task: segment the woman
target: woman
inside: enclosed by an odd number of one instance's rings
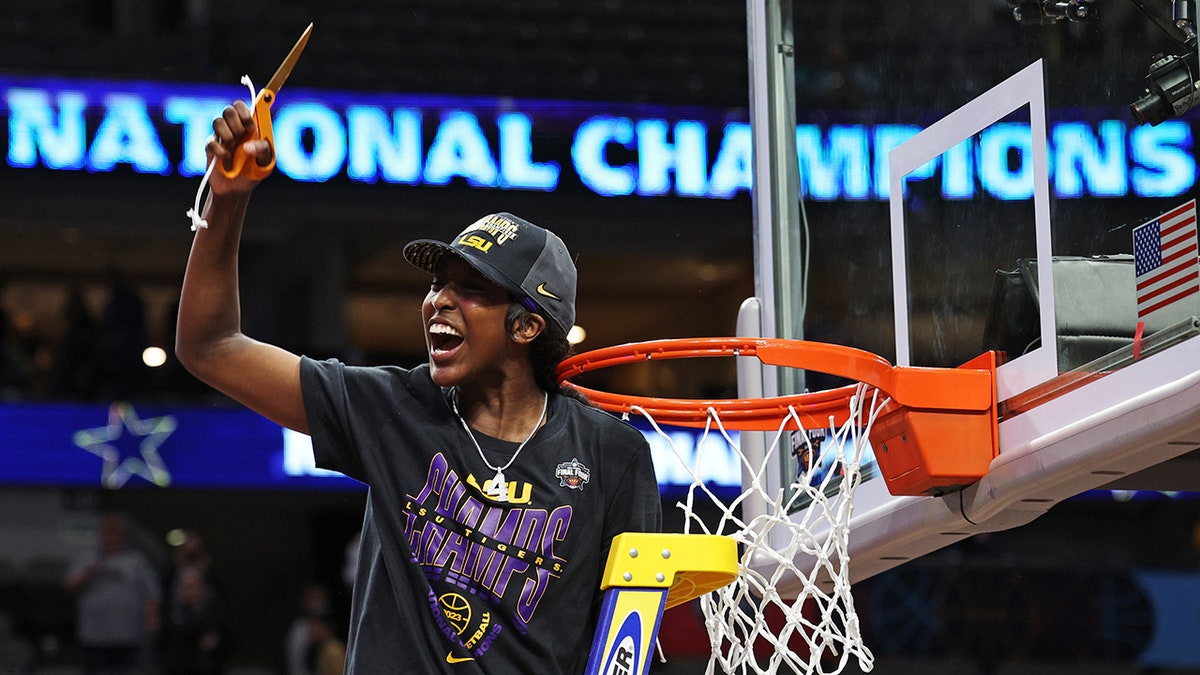
[[[599,582],[611,538],[620,532],[658,530],[661,520],[659,496],[647,444],[638,431],[560,390],[553,375],[570,348],[565,337],[574,320],[576,268],[558,236],[510,213],[486,215],[448,243],[419,239],[404,248],[409,262],[433,275],[421,312],[429,360],[418,368],[347,366],[335,360],[317,361],[253,340],[240,332],[236,254],[246,207],[256,181],[242,176],[230,179],[215,172],[204,216],[210,226],[196,233],[181,295],[177,344],[180,361],[205,382],[282,425],[312,435],[317,464],[353,477],[369,485],[346,658],[346,672],[547,673],[580,673],[585,666],[601,597]],[[239,145],[261,167],[271,163],[270,144],[256,138],[250,109],[238,101],[216,120],[207,149],[211,159],[226,163]]]

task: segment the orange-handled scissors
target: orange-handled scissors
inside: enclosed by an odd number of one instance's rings
[[[277,93],[289,76],[305,47],[314,26],[310,23],[266,86],[259,90],[253,102],[253,117],[256,128],[257,138],[265,140],[271,145],[271,159],[268,165],[261,166],[246,154],[240,143],[234,150],[229,169],[222,163],[219,168],[226,177],[233,178],[241,175],[258,180],[270,175],[275,165],[275,150],[270,109],[275,101]]]

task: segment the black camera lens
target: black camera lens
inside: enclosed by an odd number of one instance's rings
[[[1145,95],[1134,102],[1130,106],[1131,114],[1139,125],[1149,124],[1155,126],[1167,119],[1172,111],[1172,107],[1164,100],[1163,96],[1159,93],[1146,90]]]

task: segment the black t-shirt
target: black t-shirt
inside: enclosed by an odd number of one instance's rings
[[[353,602],[346,673],[579,673],[586,665],[602,594],[598,586],[613,535],[629,531],[658,531],[661,525],[661,505],[648,445],[641,433],[613,416],[568,398],[551,397],[547,420],[505,472],[509,502],[494,502],[482,489],[494,477],[448,404],[446,393],[431,381],[427,368],[360,367],[303,358],[301,368],[304,399],[317,466],[342,472],[369,485]],[[506,464],[518,446],[474,432],[493,467]]]

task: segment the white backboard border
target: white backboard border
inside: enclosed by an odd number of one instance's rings
[[[1033,172],[1037,270],[1039,293],[1039,319],[1040,341],[1037,347],[1004,363],[997,371],[997,388],[1000,401],[1006,400],[1058,375],[1050,216],[1047,132],[1044,89],[1043,62],[1039,59],[1008,79],[912,137],[889,152],[890,208],[896,348],[896,365],[912,366],[910,340],[903,179],[907,175],[1025,105],[1029,105]]]

